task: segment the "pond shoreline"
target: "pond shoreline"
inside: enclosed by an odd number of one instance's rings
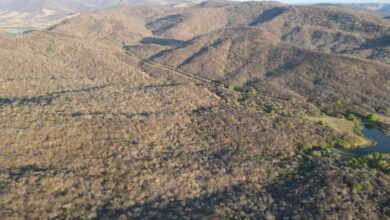
[[[347,120],[343,118],[339,118],[328,116],[322,116],[320,117],[307,117],[309,120],[317,122],[320,121],[331,128],[337,132],[348,135],[349,139],[345,144],[341,144],[342,148],[345,153],[352,154],[357,156],[361,156],[366,155],[377,152],[380,153],[390,153],[390,136],[388,136],[386,131],[382,129],[382,126],[378,127],[376,123],[372,123],[367,121]]]
[[[366,124],[362,124],[363,128],[362,133],[363,136],[370,139],[374,141],[374,143],[370,146],[364,146],[354,149],[353,148],[353,153],[360,156],[369,154],[377,152],[380,153],[390,153],[390,136],[386,135],[386,133],[380,129],[374,126],[364,123]]]

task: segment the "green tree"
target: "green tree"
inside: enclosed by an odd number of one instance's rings
[[[255,96],[257,93],[256,89],[255,88],[251,88],[249,91],[251,95]]]
[[[303,152],[310,150],[312,147],[310,144],[306,143],[300,143],[299,145],[298,143],[299,150]]]
[[[351,121],[352,121],[356,120],[356,116],[352,113],[350,113],[347,115],[347,119]]]
[[[233,85],[229,85],[228,88],[229,91],[235,91],[235,87]]]
[[[367,115],[367,119],[372,122],[375,122],[379,120],[377,119],[379,119],[377,114],[372,113]]]
[[[362,187],[361,184],[354,182],[353,182],[351,186],[353,192],[357,192],[361,191]]]
[[[321,151],[317,150],[313,150],[311,153],[312,156],[315,157],[321,157],[322,155]]]

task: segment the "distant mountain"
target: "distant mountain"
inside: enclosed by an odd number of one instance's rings
[[[390,4],[355,4],[352,6],[355,6],[359,8],[367,10],[374,11],[378,13],[386,15],[390,15]]]
[[[73,13],[88,9],[101,8],[110,7],[127,4],[172,4],[184,2],[188,2],[185,0],[182,1],[178,0],[11,0],[13,1],[7,0],[4,2],[0,3],[0,10],[13,11],[35,13],[39,13],[43,10],[52,10],[60,12],[64,12]]]
[[[79,1],[75,0],[15,0],[9,2],[5,4],[0,5],[0,10],[6,11],[25,12],[35,14],[40,14],[44,10],[53,10],[57,13],[62,12],[66,13],[70,13],[86,9],[88,5]]]
[[[368,3],[365,3],[361,4],[321,4],[319,5],[336,6],[341,6],[346,7],[355,8],[363,10],[370,11],[374,12],[382,16],[390,16],[390,4],[369,3]]]
[[[33,29],[41,29],[57,23],[61,20],[76,13],[88,10],[93,10],[106,8],[129,4],[143,5],[150,4],[157,4],[161,5],[193,2],[185,0],[5,0],[0,3],[0,33],[3,31],[23,31]]]

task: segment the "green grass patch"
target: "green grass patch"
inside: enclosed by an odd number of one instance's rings
[[[322,121],[322,125],[323,124],[329,127],[339,133],[349,138],[344,140],[340,139],[335,141],[335,145],[342,147],[359,147],[368,146],[372,145],[373,141],[363,136],[362,137],[360,122],[357,120],[351,121],[343,118],[339,118],[327,116],[323,116],[319,117],[306,117],[311,121],[318,123],[318,121]]]

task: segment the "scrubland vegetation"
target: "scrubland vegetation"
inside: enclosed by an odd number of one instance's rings
[[[324,6],[289,6],[277,3],[253,2],[207,2],[183,8],[167,6],[133,6],[83,13],[45,30],[11,36],[0,36],[0,219],[385,219],[390,217],[390,157],[386,154],[354,155],[352,149],[372,145],[372,141],[361,135],[361,122],[369,123],[385,131],[390,127],[388,119],[390,73],[388,47],[384,40],[390,27],[389,21],[369,13],[352,9]]]

